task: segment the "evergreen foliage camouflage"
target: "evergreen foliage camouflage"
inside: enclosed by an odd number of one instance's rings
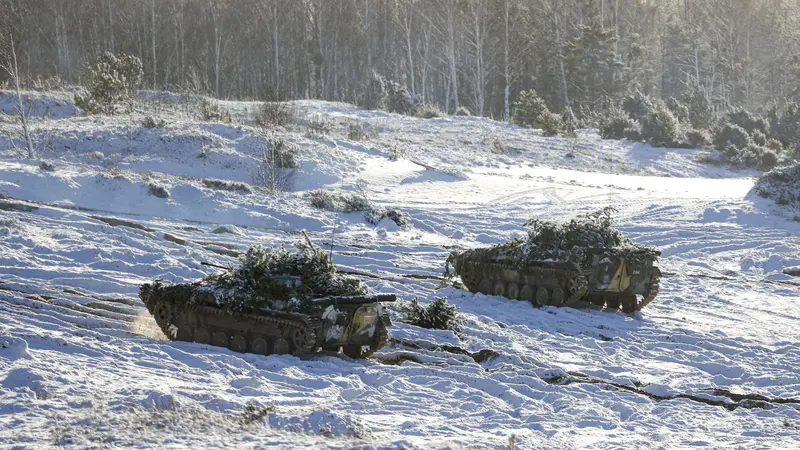
[[[85,76],[86,96],[75,95],[75,104],[88,113],[99,113],[112,114],[116,112],[116,108],[124,103],[130,103],[138,88],[142,84],[143,70],[142,62],[138,57],[131,55],[123,55],[119,57],[110,52],[105,52],[98,56],[94,64],[87,68]]]
[[[625,238],[619,230],[613,227],[613,214],[617,211],[613,208],[607,207],[598,211],[578,216],[565,223],[557,223],[533,218],[524,223],[529,229],[527,238],[519,248],[518,260],[522,264],[543,260],[583,262],[586,255],[584,251],[588,248],[602,248],[613,249],[634,261],[641,257],[656,259],[657,255],[653,249],[635,244],[631,240]]]
[[[241,260],[241,266],[207,276],[199,284],[202,290],[212,292],[219,306],[231,313],[239,313],[249,308],[264,308],[294,312],[304,312],[309,310],[312,299],[334,296],[355,296],[367,294],[366,287],[360,280],[337,273],[329,255],[319,247],[315,247],[305,235],[305,240],[296,243],[297,253],[283,248],[274,249],[257,245],[251,246]]]
[[[419,303],[419,299],[415,298],[408,304],[400,306],[404,314],[404,322],[417,326],[428,329],[450,330],[456,332],[460,331],[462,321],[458,312],[458,307],[449,303],[445,297],[436,297],[426,306]]]

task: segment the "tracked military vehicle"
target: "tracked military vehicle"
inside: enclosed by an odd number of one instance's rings
[[[207,344],[228,348],[234,351],[265,355],[274,354],[287,354],[298,355],[319,350],[337,351],[341,348],[344,354],[353,358],[367,357],[385,345],[388,339],[387,328],[391,323],[387,311],[381,303],[395,301],[395,295],[381,295],[319,298],[312,300],[313,307],[304,313],[279,311],[263,308],[246,308],[236,314],[232,314],[219,306],[213,293],[200,283],[165,285],[154,283],[143,285],[140,296],[161,329],[169,339]]]
[[[582,303],[628,312],[639,311],[652,301],[659,292],[661,272],[655,265],[659,252],[650,248],[639,246],[623,238],[618,231],[610,227],[610,216],[613,210],[606,209],[592,214],[581,216],[564,225],[535,220],[525,223],[532,228],[527,239],[517,239],[504,244],[452,253],[448,259],[448,274],[460,276],[465,287],[471,291],[528,301],[537,306],[578,306]]]
[[[387,327],[391,325],[388,312],[382,303],[396,301],[393,294],[366,295],[366,288],[360,281],[337,273],[326,253],[312,246],[306,235],[306,243],[299,254],[256,246],[250,248],[240,267],[213,274],[198,282],[166,285],[159,281],[143,284],[140,289],[140,297],[165,335],[172,340],[209,344],[237,351],[264,355],[275,354],[303,354],[321,350],[342,352],[351,358],[362,358],[370,355],[385,345],[388,338]]]

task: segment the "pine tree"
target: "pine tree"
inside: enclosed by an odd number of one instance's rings
[[[614,30],[605,28],[600,17],[596,16],[586,24],[576,26],[574,37],[566,44],[564,59],[567,69],[569,83],[573,90],[571,94],[573,103],[585,110],[595,110],[601,107],[603,99],[609,96],[613,98],[619,92],[622,71],[624,66],[615,49],[616,38]]]

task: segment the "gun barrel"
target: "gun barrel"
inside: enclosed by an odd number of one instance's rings
[[[316,299],[313,300],[314,303],[325,304],[331,303],[342,304],[357,304],[383,302],[393,302],[397,299],[395,294],[375,294],[375,295],[343,297],[328,297]]]
[[[227,270],[230,268],[228,267],[227,267],[206,262],[202,262],[199,264],[206,266]]]

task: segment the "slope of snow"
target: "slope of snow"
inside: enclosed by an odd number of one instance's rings
[[[753,180],[741,174],[697,164],[695,152],[603,141],[587,130],[576,140],[537,137],[534,132],[483,119],[457,117],[425,120],[362,110],[338,103],[295,101],[305,117],[326,117],[336,125],[329,136],[311,136],[300,125],[273,132],[298,146],[303,164],[292,192],[278,195],[214,190],[201,183],[207,177],[249,182],[254,155],[265,141],[247,126],[201,123],[187,116],[165,114],[166,128],[142,129],[139,116],[42,118],[36,124],[56,172],[42,171],[5,140],[0,142],[0,290],[0,446],[191,447],[225,446],[442,448],[505,448],[512,435],[518,448],[682,448],[690,446],[791,448],[800,438],[800,349],[798,339],[800,281],[782,272],[800,265],[800,224],[773,214],[769,202],[748,196]],[[390,344],[366,361],[326,354],[306,357],[243,355],[212,346],[166,341],[137,297],[139,283],[158,278],[178,282],[194,280],[209,272],[199,261],[228,264],[251,244],[290,245],[305,228],[316,243],[333,249],[334,262],[342,269],[371,274],[365,281],[372,291],[395,292],[404,299],[446,296],[465,317],[462,333],[428,330],[402,323],[394,311]],[[632,240],[661,249],[662,291],[652,305],[633,315],[587,308],[534,308],[526,303],[438,286],[449,249],[496,243],[524,233],[521,223],[529,217],[564,219],[608,205],[618,208],[619,226]],[[386,220],[373,227],[358,213],[338,214],[312,209],[304,192],[318,188],[365,192],[373,202],[410,213],[414,225],[403,229]],[[379,133],[363,143],[347,140],[346,125],[355,119],[366,123]],[[148,195],[147,183],[156,182],[171,191],[168,200]],[[395,146],[403,146],[407,157],[392,161],[386,155]],[[241,116],[258,105],[227,102]],[[762,394],[767,402],[737,400],[736,394]],[[13,119],[0,120],[0,136],[13,132]],[[494,139],[503,141],[504,154],[492,153]]]

